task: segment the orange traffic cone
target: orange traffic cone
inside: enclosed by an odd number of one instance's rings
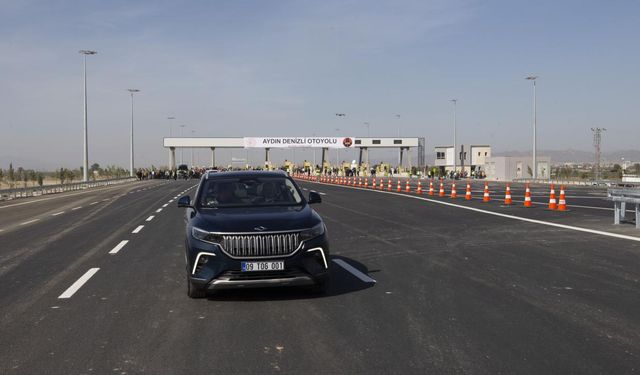
[[[489,191],[488,184],[486,181],[485,184],[483,198],[483,202],[489,202],[490,200],[490,196]]]
[[[444,184],[442,180],[440,181],[439,196],[440,197],[444,197],[446,195],[444,187]]]
[[[387,189],[387,191],[392,191],[392,183],[390,178],[388,178]]]
[[[527,207],[532,207],[531,197],[531,193],[530,188],[528,184],[526,184],[525,195],[524,202],[524,206]]]
[[[455,181],[453,182],[452,183],[450,197],[450,198],[454,199],[457,198],[457,194]]]
[[[374,189],[375,191],[376,187],[376,178],[373,178],[372,189]]]
[[[471,186],[469,182],[468,181],[466,187],[465,200],[472,200],[472,197]]]
[[[434,192],[433,179],[430,180],[429,189],[429,193],[427,193],[431,196],[435,195],[434,194]]]
[[[379,190],[384,190],[384,183],[383,178],[380,179]]]
[[[548,208],[550,210],[556,210],[557,208],[555,193],[554,186],[555,185],[551,184],[550,189],[550,194]]]
[[[364,188],[368,188],[368,179],[366,176],[364,179],[364,184],[363,186]]]
[[[511,193],[509,184],[507,184],[506,187],[505,197],[504,204],[507,205],[511,205],[512,203]]]
[[[422,188],[421,182],[422,181],[418,180],[418,186],[416,191],[416,195],[417,194],[421,195],[423,193]]]
[[[397,192],[401,192],[402,188],[401,190],[401,183],[399,179],[397,181],[397,186],[396,190]]]
[[[565,194],[564,187],[565,186],[561,185],[560,190],[559,200],[558,207],[557,207],[559,211],[567,211],[566,200]]]
[[[409,179],[406,180],[405,192],[407,192],[407,193],[411,192],[410,183],[409,184]]]

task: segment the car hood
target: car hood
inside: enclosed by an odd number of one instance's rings
[[[214,232],[225,232],[229,233],[246,232],[252,232],[259,233],[262,231],[254,229],[260,227],[266,228],[261,232],[289,231],[310,228],[321,222],[320,217],[308,205],[300,206],[278,207],[279,206],[263,207],[235,208],[201,209],[192,222],[194,226],[207,231]]]

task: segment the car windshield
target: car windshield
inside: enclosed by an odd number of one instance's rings
[[[205,180],[198,199],[198,207],[205,208],[236,207],[267,206],[279,206],[300,205],[303,201],[299,192],[291,181],[284,177],[241,177],[237,178],[217,178]]]

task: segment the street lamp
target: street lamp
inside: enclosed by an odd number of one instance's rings
[[[183,151],[184,147],[181,147],[180,152],[180,164],[184,164],[183,159]],[[180,125],[180,136],[181,138],[183,134],[182,133],[183,128],[187,126],[185,125]]]
[[[137,89],[126,89],[130,92],[131,100],[131,118],[130,141],[130,177],[133,177],[134,173],[134,102],[133,97],[134,99],[134,94],[141,91]]]
[[[397,137],[400,138],[400,120],[401,116],[400,114],[396,114],[395,116],[398,121],[397,124]],[[398,167],[400,167],[401,159],[402,147],[399,151],[398,156],[398,163],[397,161]]]
[[[83,58],[83,63],[84,73],[83,77],[84,95],[84,126],[83,130],[84,134],[83,161],[83,180],[84,182],[88,181],[88,132],[87,125],[88,121],[87,110],[87,91],[86,58],[87,55],[94,55],[98,53],[96,51],[88,50],[80,50],[79,53],[84,55]]]
[[[536,155],[537,151],[536,140],[537,115],[536,100],[536,79],[539,77],[531,75],[524,78],[527,80],[531,80],[533,83],[533,150],[532,161],[533,165],[532,178],[535,179],[537,178],[537,159]]]
[[[172,116],[170,116],[166,118],[169,120],[169,127],[170,133],[170,137],[172,137],[172,128],[173,120],[177,119],[176,118]]]
[[[194,165],[194,149],[192,146],[191,151],[191,166],[193,169]],[[191,130],[191,134],[193,138],[196,131],[195,130]]]
[[[457,99],[453,99],[449,100],[453,103],[454,110],[453,111],[453,151],[454,149],[453,157],[454,161],[453,168],[454,173],[456,172],[457,166],[457,156],[456,158],[457,150]]]

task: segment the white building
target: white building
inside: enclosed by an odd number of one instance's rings
[[[457,171],[461,171],[464,169],[470,175],[472,172],[485,171],[486,160],[491,157],[491,146],[487,145],[471,145],[466,148],[462,145],[460,150],[464,149],[464,155],[459,155],[460,151],[458,152],[457,159]],[[453,146],[435,146],[436,159],[433,166],[440,168],[442,172],[451,171],[454,169],[454,154],[455,154]]]
[[[529,156],[524,157],[516,156],[500,156],[496,157],[490,157],[486,159],[486,178],[501,181],[511,181],[515,179],[523,179],[532,178],[532,158]],[[550,179],[550,168],[551,164],[550,157],[537,156],[537,175],[538,179]]]

